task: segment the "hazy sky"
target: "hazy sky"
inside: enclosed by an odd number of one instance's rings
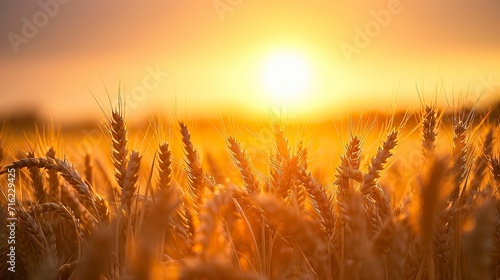
[[[7,114],[30,109],[61,120],[91,116],[100,111],[89,89],[103,102],[107,100],[100,75],[115,99],[120,78],[132,115],[154,109],[170,108],[175,105],[179,113],[195,116],[199,113],[214,115],[228,110],[250,114],[267,111],[270,106],[278,106],[264,89],[260,77],[267,58],[272,54],[292,50],[307,60],[311,79],[310,88],[290,110],[300,112],[340,111],[390,107],[397,94],[398,105],[417,101],[416,85],[423,86],[426,93],[433,96],[437,80],[445,83],[444,91],[449,95],[468,92],[472,97],[484,91],[488,99],[500,95],[500,2],[496,0],[440,0],[363,1],[299,0],[263,1],[249,0],[105,1],[48,0],[32,1],[5,0],[0,2],[0,111]]]

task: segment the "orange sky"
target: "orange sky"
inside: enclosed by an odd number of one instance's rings
[[[390,108],[396,99],[401,106],[417,103],[416,85],[423,86],[426,93],[433,96],[437,80],[442,80],[447,95],[469,92],[472,97],[483,91],[488,99],[500,96],[500,2],[493,0],[468,1],[464,0],[338,1],[317,0],[311,1],[284,0],[280,1],[235,0],[181,1],[100,1],[52,0],[28,1],[5,0],[0,3],[0,110],[5,114],[34,109],[46,116],[50,114],[56,120],[81,119],[99,112],[99,108],[89,92],[87,86],[101,101],[106,102],[105,92],[100,80],[100,74],[113,95],[117,92],[118,80],[123,80],[123,89],[132,115],[175,106],[180,115],[196,116],[215,115],[224,112],[254,114],[285,106],[290,113],[308,117],[313,112],[326,112],[323,116],[332,117],[331,111],[340,112]],[[311,76],[311,86],[296,105],[277,104],[264,90],[260,77],[267,56],[287,50],[297,52],[307,59]],[[346,50],[357,50],[351,55],[346,55]],[[35,32],[25,25],[35,25]]]

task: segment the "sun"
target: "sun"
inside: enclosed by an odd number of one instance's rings
[[[303,99],[308,90],[310,90],[311,78],[311,72],[309,64],[306,58],[298,52],[286,51],[282,51],[270,54],[264,62],[262,72],[262,82],[264,89],[273,101],[283,104],[289,104],[296,103]]]

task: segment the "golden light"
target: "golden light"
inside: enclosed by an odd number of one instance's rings
[[[302,100],[311,86],[311,70],[308,62],[302,54],[290,51],[280,51],[272,54],[265,60],[262,71],[262,82],[264,89],[274,102],[278,102],[281,104],[293,104]]]

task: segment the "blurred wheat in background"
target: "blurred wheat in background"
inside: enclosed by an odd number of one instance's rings
[[[121,103],[108,116],[103,132],[108,136],[108,148],[94,147],[82,152],[63,153],[62,135],[53,129],[36,130],[27,150],[20,139],[12,139],[7,128],[1,134],[0,159],[3,186],[9,174],[15,169],[16,201],[9,205],[6,187],[1,187],[4,198],[1,205],[2,220],[6,221],[13,205],[17,219],[15,274],[8,271],[8,242],[2,242],[1,279],[422,279],[500,279],[500,186],[499,119],[490,114],[460,108],[449,115],[433,106],[423,106],[420,113],[382,121],[368,121],[356,128],[351,124],[343,143],[345,150],[334,150],[338,165],[318,164],[302,130],[291,138],[287,135],[287,124],[267,125],[269,145],[259,152],[249,153],[244,144],[251,140],[234,136],[238,129],[227,127],[219,135],[228,146],[201,153],[196,147],[189,125],[166,120],[150,123],[147,131],[132,137]],[[9,233],[2,228],[0,240],[7,240]],[[231,123],[232,127],[243,127],[242,123]],[[332,144],[339,139],[328,139]],[[231,156],[233,163],[225,162]]]

